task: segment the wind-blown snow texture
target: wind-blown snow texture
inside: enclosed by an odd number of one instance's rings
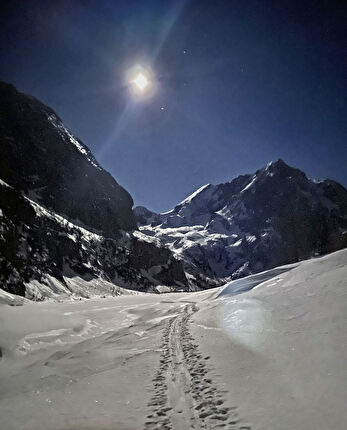
[[[154,291],[164,285],[172,289],[187,290],[188,283],[181,263],[176,260],[168,249],[159,248],[156,240],[134,231],[136,227],[132,207],[132,197],[98,163],[87,147],[67,130],[59,118],[51,109],[32,97],[20,93],[11,85],[0,83],[0,289],[36,300],[68,294],[80,296],[106,295],[119,295],[122,287],[145,291]]]
[[[141,294],[112,298],[62,302],[29,303],[14,307],[0,305],[0,404],[1,428],[8,430],[163,430],[220,429],[237,430],[345,430],[347,419],[345,400],[347,393],[346,367],[347,277],[347,249],[333,254],[258,274],[209,291],[161,295]]]
[[[158,239],[185,263],[186,270],[201,284],[214,285],[280,265],[327,253],[347,246],[347,190],[339,184],[331,180],[318,182],[307,178],[303,172],[286,164],[283,160],[278,160],[252,174],[240,176],[228,183],[216,185],[206,184],[170,211],[160,214],[156,214],[138,206],[134,211],[140,225],[141,232]]]

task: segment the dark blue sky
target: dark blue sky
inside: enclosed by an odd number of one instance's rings
[[[140,204],[157,211],[167,210],[203,184],[225,182],[242,173],[250,173],[270,161],[280,157],[289,163],[304,170],[309,176],[320,178],[330,177],[347,186],[346,67],[344,23],[347,17],[344,1],[220,1],[120,0],[78,1],[12,1],[3,9],[0,19],[0,79],[14,83],[20,90],[34,95],[55,109],[67,126],[90,147],[100,162],[132,195],[136,205]],[[150,65],[155,74],[157,90],[153,96],[142,100],[133,98],[124,84],[126,70],[135,63]]]

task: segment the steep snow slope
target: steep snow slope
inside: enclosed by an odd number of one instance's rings
[[[54,111],[33,97],[20,93],[12,85],[0,82],[0,165],[1,179],[40,204],[70,219],[76,224],[89,227],[108,237],[117,237],[121,229],[130,230],[136,228],[132,210],[133,200],[127,191],[118,184],[113,177],[100,166],[89,149],[68,130]]]
[[[214,356],[215,374],[219,374],[226,378],[225,388],[229,391],[228,395],[239,408],[240,415],[247,418],[255,430],[280,430],[301,429],[305,430],[330,429],[344,430],[347,423],[345,400],[347,393],[346,355],[347,351],[346,333],[347,313],[347,251],[343,250],[324,257],[303,262],[295,268],[259,284],[249,292],[235,296],[233,282],[222,290],[217,307],[206,313],[196,314],[192,331],[195,338],[202,335],[204,340],[201,344],[201,354]]]
[[[164,296],[148,294],[60,303],[32,303],[19,307],[0,306],[0,405],[1,425],[8,430],[69,430],[120,429],[145,430],[169,428],[176,430],[223,428],[234,430],[345,430],[347,421],[345,399],[347,394],[346,363],[347,348],[345,327],[347,322],[347,251],[343,250],[320,258],[302,262],[294,266],[278,268],[242,280],[244,293],[236,295],[241,280],[205,292],[168,294]]]
[[[154,291],[159,288],[187,290],[189,286],[181,263],[177,261],[169,250],[158,247],[158,241],[136,231],[135,218],[132,211],[133,199],[98,163],[89,149],[68,130],[54,111],[33,97],[20,93],[12,85],[0,82],[0,290],[37,300],[69,294],[78,295],[83,297],[98,294],[118,294],[120,287]],[[13,298],[14,303],[21,300]]]
[[[60,215],[48,210],[17,191],[12,187],[2,181],[0,181],[0,289],[35,300],[40,300],[70,295],[82,297],[91,297],[97,295],[118,295],[122,287],[134,290],[155,291],[158,286],[165,285],[173,289],[188,290],[188,284],[181,264],[174,258],[169,250],[160,248],[141,233],[120,232],[117,239],[107,238],[76,225]]]
[[[242,175],[228,183],[216,185],[206,184],[170,211],[160,214],[153,213],[142,207],[134,208],[142,233],[156,238],[171,249],[173,253],[185,263],[186,270],[203,284],[204,280],[209,285],[218,284],[272,267],[333,251],[347,245],[347,192],[342,186],[331,180],[319,182],[308,179],[304,173],[279,160],[270,164],[251,175]]]

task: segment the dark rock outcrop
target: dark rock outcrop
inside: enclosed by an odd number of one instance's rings
[[[113,177],[101,167],[87,147],[67,129],[54,111],[36,99],[18,92],[12,85],[0,82],[0,165],[1,179],[18,190],[22,191],[32,199],[52,210],[72,220],[77,224],[84,225],[111,237],[116,237],[120,230],[131,230],[135,228],[135,222],[132,210],[133,201],[129,193],[115,181]]]
[[[157,241],[150,240],[136,231],[135,217],[132,211],[133,199],[98,163],[88,148],[68,131],[55,112],[34,98],[20,93],[11,85],[0,82],[0,288],[8,292],[35,299],[42,299],[55,294],[77,292],[71,288],[73,278],[78,284],[77,295],[88,296],[86,281],[107,282],[108,291],[113,291],[112,285],[140,291],[156,291],[156,287],[163,284],[175,290],[187,290],[189,285],[182,265],[168,249],[159,247]]]
[[[156,291],[154,287],[165,284],[175,290],[188,290],[188,283],[181,263],[175,259],[169,249],[159,248],[156,244],[141,240],[141,238],[124,232],[117,239],[104,237],[74,224],[34,202],[1,181],[0,186],[0,285],[3,290],[33,299],[42,299],[51,295],[41,290],[48,289],[57,294],[50,279],[53,278],[69,291],[69,280],[77,277],[83,280],[101,279],[118,286],[139,291]],[[41,286],[35,295],[27,292],[27,284],[37,281]],[[89,292],[81,291],[81,295],[88,296]]]
[[[34,98],[19,92],[11,85],[0,82],[0,288],[8,292],[37,299],[46,297],[49,291],[58,294],[72,288],[72,279],[81,279],[81,295],[86,281],[103,280],[111,285],[143,291],[155,291],[161,284],[176,290],[185,290],[196,287],[205,288],[219,285],[229,280],[287,263],[334,251],[347,246],[347,190],[331,179],[319,182],[308,179],[302,171],[289,166],[281,159],[271,163],[253,174],[242,175],[227,183],[202,187],[170,211],[159,215],[140,206],[132,211],[133,199],[98,163],[88,148],[66,128],[55,112]],[[141,228],[139,232],[136,226],[136,219]]]
[[[279,159],[254,173],[240,176],[228,183],[216,185],[208,184],[168,212],[161,214],[146,212],[145,208],[134,208],[142,232],[159,240],[171,249],[184,263],[187,271],[193,273],[198,284],[214,285],[222,283],[231,278],[235,278],[314,256],[328,253],[347,246],[347,191],[343,186],[331,180],[318,182],[308,179],[304,172],[287,165],[283,160]]]

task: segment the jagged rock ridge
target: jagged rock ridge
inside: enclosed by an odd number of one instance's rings
[[[176,256],[184,262],[186,270],[201,284],[208,286],[220,284],[232,278],[236,278],[284,264],[334,251],[347,246],[347,190],[331,179],[319,182],[308,179],[304,172],[287,165],[283,160],[279,159],[254,173],[240,176],[227,183],[216,185],[206,184],[170,211],[160,214],[156,214],[142,207],[134,208],[141,231],[151,237],[155,237],[173,251]]]
[[[78,224],[85,225],[108,236],[116,237],[120,230],[130,230],[135,228],[135,222],[132,212],[133,201],[129,193],[115,181],[113,177],[101,167],[87,147],[66,128],[59,117],[53,110],[34,98],[18,92],[12,85],[0,82],[0,165],[1,179],[15,188],[22,191],[32,199],[48,208],[73,220]]]
[[[88,296],[91,292],[82,290],[84,284],[94,281],[93,285],[108,285],[95,288],[95,292],[117,293],[118,286],[142,291],[154,291],[161,285],[185,291],[189,286],[181,263],[175,259],[170,250],[158,247],[158,241],[149,238],[136,230],[135,218],[132,209],[133,202],[130,194],[117,183],[110,174],[101,167],[87,147],[67,129],[54,111],[34,98],[18,92],[12,85],[0,83],[0,288],[8,292],[38,299],[77,291],[77,295]]]

